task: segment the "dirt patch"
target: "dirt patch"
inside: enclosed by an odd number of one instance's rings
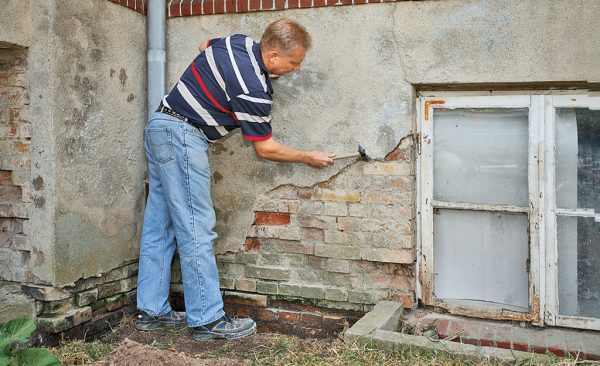
[[[125,339],[109,356],[107,360],[94,363],[93,366],[137,366],[141,365],[154,366],[170,365],[171,366],[245,366],[249,364],[246,361],[227,358],[204,360],[198,355],[191,357],[182,352],[178,352],[176,349],[162,350],[138,343],[129,339]]]

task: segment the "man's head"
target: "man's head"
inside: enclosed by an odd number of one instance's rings
[[[295,70],[299,70],[306,54],[306,52],[311,46],[312,41],[310,36],[304,27],[295,21],[288,19],[280,19],[270,24],[266,29],[261,39],[260,45],[263,61],[269,74],[279,75],[283,75]]]

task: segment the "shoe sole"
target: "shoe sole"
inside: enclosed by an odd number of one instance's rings
[[[161,330],[159,329],[166,328],[182,328],[186,326],[186,323],[176,322],[171,323],[165,322],[150,322],[146,323],[136,323],[135,327],[139,330],[144,331]]]
[[[242,338],[254,334],[256,331],[256,324],[254,324],[253,327],[243,331],[235,333],[231,333],[227,334],[214,332],[192,332],[192,339],[199,341],[207,341],[217,339],[223,339],[232,340]]]

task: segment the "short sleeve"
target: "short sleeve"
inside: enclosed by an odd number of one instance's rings
[[[272,137],[271,118],[271,113],[272,99],[270,95],[262,91],[257,91],[239,95],[230,101],[232,109],[239,123],[243,137],[248,140],[253,141],[261,141],[266,140]]]

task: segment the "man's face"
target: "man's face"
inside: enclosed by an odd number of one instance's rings
[[[283,54],[273,50],[267,52],[266,56],[265,65],[269,74],[272,74],[280,76],[296,70],[300,70],[302,61],[304,60],[306,53],[306,48],[298,47],[288,54]]]

